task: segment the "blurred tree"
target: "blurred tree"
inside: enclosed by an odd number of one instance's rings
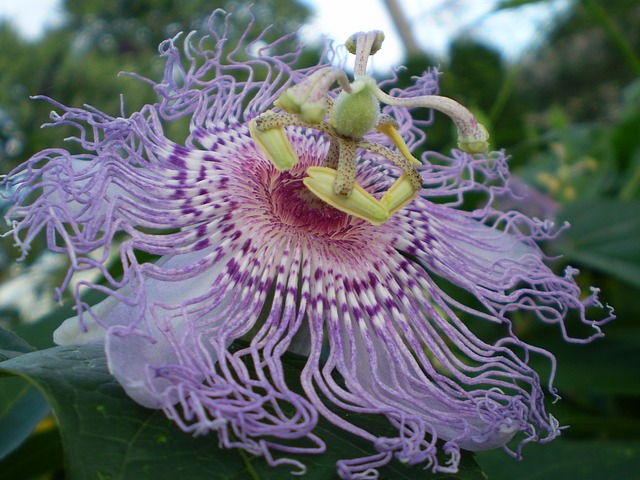
[[[181,32],[188,32],[206,22],[214,8],[222,8],[233,13],[231,28],[236,24],[245,26],[253,12],[255,35],[265,32],[265,41],[273,40],[293,30],[303,22],[309,12],[308,8],[287,0],[220,1],[200,0],[65,0],[63,4],[64,22],[60,27],[49,31],[38,41],[28,42],[21,38],[10,25],[0,25],[0,67],[3,73],[0,83],[0,109],[4,110],[25,138],[21,159],[49,146],[57,145],[62,135],[60,131],[39,130],[39,126],[47,120],[51,106],[44,102],[32,102],[30,95],[43,94],[71,106],[89,103],[106,112],[115,115],[120,113],[120,95],[124,93],[124,107],[130,111],[156,98],[148,85],[125,76],[118,77],[119,72],[128,71],[155,78],[161,75],[162,65],[158,58],[157,49],[160,42]],[[1,170],[5,171],[18,159],[15,155],[13,160],[3,163]]]
[[[0,164],[4,172],[6,163],[15,158],[22,152],[24,145],[23,139],[13,148],[9,148],[10,138],[23,137],[26,125],[26,120],[29,116],[27,112],[28,108],[24,103],[28,96],[25,88],[25,84],[30,76],[38,75],[38,71],[30,73],[30,63],[33,58],[33,48],[22,39],[12,25],[3,22],[0,26],[0,48],[3,53],[0,57],[0,70],[3,74],[0,77],[0,125]]]
[[[449,63],[446,76],[451,76],[451,80],[446,84],[453,91],[459,92],[460,100],[463,104],[476,106],[486,112],[490,111],[497,95],[506,69],[499,51],[473,39],[463,37],[454,40],[449,48]]]
[[[44,101],[33,101],[30,96],[45,95],[65,105],[78,106],[88,103],[111,115],[120,115],[122,95],[125,114],[157,99],[148,84],[127,76],[118,76],[119,72],[132,72],[157,80],[161,78],[164,66],[157,53],[159,43],[181,32],[187,33],[206,22],[214,9],[220,8],[233,13],[230,26],[232,32],[242,33],[253,14],[253,36],[264,34],[264,41],[272,41],[295,30],[309,14],[309,8],[288,0],[102,0],[63,0],[64,23],[46,33],[40,40],[31,41],[24,40],[10,24],[0,24],[0,147],[0,174],[5,173],[35,153],[46,148],[62,146],[61,139],[78,133],[71,128],[41,129],[41,125],[48,120],[52,105]],[[0,238],[0,279],[11,272],[5,268],[19,251],[12,247],[12,238]],[[184,131],[172,123],[169,135],[181,135]],[[72,141],[63,146],[71,151],[77,148]],[[29,255],[27,263],[38,260],[38,255]],[[0,216],[7,205],[0,204]],[[290,45],[282,44],[279,48],[290,49]]]
[[[620,94],[624,87],[640,74],[640,31],[637,27],[640,23],[640,4],[635,0],[577,0],[565,16],[552,25],[544,40],[542,47],[531,53],[524,63],[518,86],[519,95],[528,101],[531,111],[545,112],[551,105],[561,104],[570,119],[581,121],[612,118],[617,115],[620,102]]]
[[[452,96],[475,111],[481,120],[490,130],[494,147],[501,148],[517,143],[524,135],[524,124],[523,119],[525,112],[521,103],[512,100],[514,74],[518,67],[509,64],[498,49],[471,37],[461,37],[454,40],[449,47],[448,62],[442,85],[442,94]]]

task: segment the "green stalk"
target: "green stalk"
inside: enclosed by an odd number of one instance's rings
[[[620,193],[620,198],[626,200],[630,200],[633,198],[640,187],[640,162],[636,162],[637,164],[634,172],[632,173],[631,178],[623,188]]]
[[[637,75],[640,76],[640,60],[618,27],[600,4],[594,0],[582,0],[586,7],[605,30],[626,59],[628,63]]]
[[[502,112],[506,104],[513,93],[515,85],[515,81],[519,72],[519,67],[515,65],[509,66],[508,70],[502,82],[498,93],[489,113],[489,118],[491,123],[494,124]]]

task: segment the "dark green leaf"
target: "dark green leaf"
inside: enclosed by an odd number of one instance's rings
[[[49,406],[38,390],[23,379],[15,378],[2,379],[2,387],[0,391],[0,460],[8,455],[25,441],[37,425],[49,413]],[[4,329],[0,328],[0,359],[14,358],[28,352],[34,351],[32,347],[19,337]]]
[[[0,327],[0,361],[33,351],[34,348],[21,338],[14,333]]]
[[[63,472],[64,464],[61,440],[57,428],[49,428],[45,430],[36,432],[14,452],[0,462],[0,470],[3,480],[47,479],[62,478],[61,473]]]
[[[480,452],[477,459],[492,480],[526,480],[609,479],[637,479],[640,471],[640,442],[592,441],[588,442],[570,441],[559,439],[547,445],[533,444],[525,446],[523,460],[519,462],[507,456],[501,451]]]
[[[618,341],[610,341],[606,338],[588,345],[571,345],[556,349],[559,364],[557,379],[558,383],[566,387],[587,392],[594,391],[609,394],[640,395],[640,386],[637,381],[639,370],[637,360],[640,356],[640,349],[635,345]]]
[[[4,458],[23,443],[42,419],[49,413],[49,405],[38,390],[23,379],[17,378],[0,378],[1,385],[0,392],[0,459]]]
[[[548,2],[548,0],[501,0],[494,8],[496,10],[500,10],[520,7],[526,5],[532,4],[536,4]]]
[[[557,369],[555,379],[556,386],[562,390],[578,391],[586,394],[594,392],[611,395],[640,395],[640,385],[637,380],[640,375],[640,365],[637,360],[640,356],[640,345],[635,337],[630,335],[625,339],[607,335],[588,344],[572,344],[563,341],[561,337],[551,337],[546,329],[537,336],[529,339],[536,345],[554,353],[557,361]],[[534,357],[531,363],[534,369],[539,372],[548,372],[549,364],[548,360],[542,357]],[[604,328],[606,333],[614,327],[616,322]],[[547,338],[541,338],[546,332]]]
[[[57,417],[67,460],[69,479],[105,478],[114,479],[151,479],[166,478],[167,468],[171,468],[172,476],[193,479],[275,479],[288,478],[289,468],[283,466],[275,468],[269,467],[263,458],[257,458],[237,450],[220,450],[215,435],[195,438],[181,431],[160,412],[143,408],[131,401],[108,372],[102,347],[98,345],[57,347],[20,356],[0,364],[0,369],[24,376],[39,386],[52,405]],[[306,478],[317,479],[336,479],[335,460],[374,453],[366,442],[322,421],[315,432],[328,443],[328,452],[323,455],[300,457],[310,470]],[[435,476],[419,467],[408,467],[396,462],[382,470],[383,478],[405,479],[452,478],[463,480],[478,480],[486,478],[470,455],[465,453],[460,474],[453,476]]]
[[[566,206],[559,215],[560,220],[568,220],[572,227],[562,237],[562,241],[557,244],[558,248],[567,260],[590,267],[623,280],[636,287],[640,287],[640,202],[595,199],[578,202]]]

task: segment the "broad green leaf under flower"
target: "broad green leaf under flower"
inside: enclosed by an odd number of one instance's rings
[[[27,378],[43,391],[53,406],[59,423],[67,455],[68,475],[70,479],[102,478],[132,478],[141,479],[164,478],[169,465],[191,480],[243,478],[280,479],[289,473],[287,466],[272,468],[262,459],[234,451],[219,449],[214,438],[195,438],[181,431],[169,422],[160,411],[141,408],[130,399],[109,373],[103,349],[98,345],[49,348],[0,364],[0,369]],[[325,479],[334,477],[335,462],[348,452],[353,456],[367,452],[367,444],[357,437],[348,434],[324,421],[319,427],[325,436],[332,439],[329,451],[323,457],[309,456],[305,459],[309,466],[308,479]],[[395,463],[382,470],[385,476],[396,479],[425,479],[441,477]],[[484,477],[468,451],[462,458],[463,470],[458,478],[466,480],[480,480]],[[293,355],[288,355],[284,368],[293,375],[298,375],[305,362]]]

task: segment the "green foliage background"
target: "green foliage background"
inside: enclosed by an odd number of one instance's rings
[[[586,346],[564,344],[556,331],[522,318],[518,324],[520,338],[556,353],[559,367],[555,384],[564,400],[548,407],[567,429],[559,441],[526,447],[522,463],[498,451],[465,454],[460,474],[441,478],[480,479],[640,479],[640,146],[640,15],[637,0],[575,0],[566,15],[554,21],[532,52],[515,62],[507,62],[499,52],[469,36],[455,39],[446,58],[408,57],[405,81],[428,65],[442,65],[441,92],[471,106],[490,128],[494,146],[508,149],[516,181],[533,187],[523,208],[530,213],[573,225],[558,241],[545,247],[550,255],[563,255],[553,263],[558,272],[568,263],[580,268],[582,286],[599,285],[604,301],[615,306],[618,319],[605,328],[606,338]],[[107,372],[100,347],[52,347],[51,331],[71,314],[68,305],[39,318],[31,318],[16,306],[0,306],[0,421],[0,479],[70,479],[217,478],[287,478],[287,467],[269,468],[263,460],[235,451],[218,450],[215,437],[194,438],[179,431],[161,413],[145,410],[129,400]],[[59,145],[63,129],[40,129],[51,107],[28,97],[44,93],[66,105],[79,106],[87,102],[112,114],[120,112],[122,92],[127,112],[155,99],[144,83],[116,74],[127,70],[158,79],[162,68],[156,54],[159,41],[196,27],[218,6],[237,11],[234,21],[245,23],[248,2],[141,0],[65,0],[66,23],[34,43],[23,40],[10,25],[0,25],[0,163],[3,173],[41,149]],[[304,458],[309,467],[308,478],[335,478],[335,460],[360,455],[370,447],[324,423],[318,432],[331,445],[327,456]],[[272,36],[293,30],[310,12],[297,3],[284,0],[255,1],[256,33],[276,18]],[[0,281],[11,282],[41,258],[37,242],[23,269],[14,265],[16,251],[7,237],[0,242]],[[429,133],[429,149],[450,149],[453,136],[448,121],[437,121]],[[382,471],[383,478],[435,478],[427,471],[395,463]],[[54,269],[38,289],[42,296],[51,296],[62,272]],[[541,0],[501,0],[498,8],[521,8]],[[301,360],[289,355],[286,364],[291,377],[298,375]],[[541,363],[538,370],[545,373],[549,366]]]

